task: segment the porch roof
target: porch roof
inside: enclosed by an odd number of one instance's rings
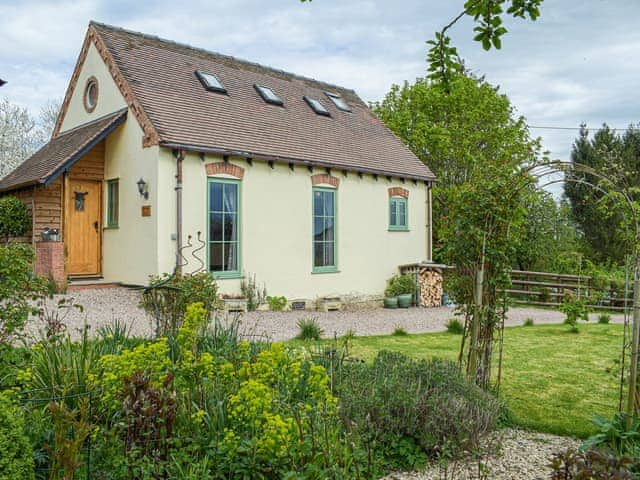
[[[123,123],[127,114],[127,107],[93,121],[79,126],[64,132],[52,139],[39,150],[0,181],[0,192],[9,191],[40,184],[47,186],[80,159],[90,150]]]

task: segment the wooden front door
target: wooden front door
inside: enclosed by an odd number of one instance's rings
[[[95,181],[70,179],[66,191],[66,241],[68,260],[68,275],[99,275],[101,271],[101,206],[102,202],[101,187],[101,182]]]

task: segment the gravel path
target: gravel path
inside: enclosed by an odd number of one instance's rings
[[[508,429],[497,433],[501,438],[501,452],[491,456],[486,463],[489,470],[485,478],[493,480],[549,480],[551,470],[548,465],[553,454],[571,448],[579,447],[579,441],[568,437],[564,437],[513,429]],[[436,467],[421,472],[401,473],[393,473],[382,480],[470,480],[478,478],[478,464],[456,465],[448,474]]]
[[[427,309],[421,308],[399,309],[377,309],[343,312],[318,312],[312,311],[280,312],[260,311],[245,313],[242,318],[245,332],[267,336],[276,341],[291,339],[298,334],[297,321],[302,318],[316,318],[326,336],[331,337],[335,334],[339,336],[351,330],[357,335],[378,335],[391,334],[398,326],[410,333],[425,333],[445,330],[445,323],[454,316],[454,309],[444,307]],[[86,320],[93,333],[102,325],[109,324],[116,319],[130,325],[132,334],[138,336],[149,336],[152,331],[151,321],[138,306],[140,299],[140,291],[123,288],[101,288],[75,291],[64,296],[72,298],[74,302],[83,306],[85,311],[70,310],[64,319],[69,331],[75,336]],[[558,311],[526,308],[514,308],[508,312],[507,326],[520,325],[528,318],[533,318],[536,324],[553,323],[561,323],[564,319],[564,315]],[[620,324],[623,320],[622,315],[612,315],[612,322]],[[57,295],[49,305],[53,306],[63,295]],[[596,321],[596,315],[591,313],[591,320]],[[38,326],[33,324],[32,329],[37,330]]]

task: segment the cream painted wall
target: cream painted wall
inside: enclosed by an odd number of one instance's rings
[[[105,184],[103,188],[103,222],[106,226],[106,180],[119,178],[119,228],[105,228],[103,232],[103,275],[105,279],[132,284],[147,284],[149,275],[158,273],[158,244],[157,240],[158,218],[157,214],[158,196],[158,147],[142,148],[143,131],[130,111],[126,121],[107,137],[105,152]],[[91,44],[62,124],[61,132],[91,121],[128,106],[94,45]],[[86,113],[83,102],[84,90],[87,79],[93,75],[98,81],[99,89],[97,105],[92,113]],[[150,200],[145,200],[139,195],[136,183],[141,177],[149,183]],[[150,205],[152,214],[149,218],[141,216],[142,205]]]
[[[67,111],[61,126],[61,132],[99,118],[127,106],[126,102],[94,45],[90,44],[86,58],[68,106]],[[85,110],[83,100],[87,79],[92,76],[96,77],[99,89],[98,100],[95,108],[91,114]]]
[[[252,167],[242,160],[230,159],[246,170],[241,185],[241,270],[256,275],[259,282],[265,282],[270,294],[309,299],[331,295],[375,295],[383,293],[387,279],[396,272],[399,265],[426,260],[425,204],[427,191],[423,184],[391,182],[382,176],[377,182],[370,174],[361,179],[352,173],[345,177],[339,172],[340,184],[337,191],[338,273],[312,274],[312,187],[309,170],[298,166],[292,173],[286,165],[276,164],[272,170],[266,162],[255,161]],[[188,154],[184,162],[184,218],[183,227],[184,237],[206,231],[207,178],[205,164],[222,160],[208,155],[203,163],[198,155]],[[175,242],[170,239],[170,233],[175,232],[175,161],[169,150],[160,149],[160,180],[159,231],[160,270],[170,271],[174,262]],[[388,187],[401,186],[410,190],[408,206],[410,232],[388,232]],[[219,279],[223,293],[239,293],[239,279]]]

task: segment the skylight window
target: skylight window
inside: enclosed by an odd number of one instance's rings
[[[261,96],[265,102],[273,104],[282,106],[283,102],[274,92],[271,88],[262,85],[254,84],[254,87],[258,92]]]
[[[222,93],[227,93],[227,91],[220,81],[216,75],[199,70],[196,70],[196,75],[203,85],[207,90]]]
[[[308,104],[315,112],[316,114],[326,116],[330,116],[329,112],[326,108],[319,100],[305,96],[304,95],[304,99]]]
[[[338,109],[347,112],[351,112],[350,108],[343,98],[339,95],[334,93],[326,92],[325,93],[327,96],[334,104]]]

